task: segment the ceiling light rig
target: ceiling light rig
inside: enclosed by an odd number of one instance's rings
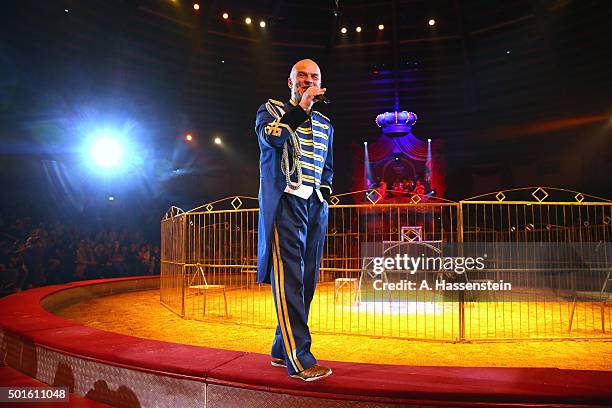
[[[335,0],[335,7],[333,13],[334,17],[338,18],[339,17],[343,14],[342,13],[340,6],[340,2],[339,0]]]

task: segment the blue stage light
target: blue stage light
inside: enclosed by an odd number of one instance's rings
[[[123,148],[120,142],[116,138],[110,137],[102,137],[93,141],[90,150],[90,157],[96,165],[106,169],[115,168],[120,165],[123,157]]]
[[[125,126],[119,128],[111,127],[106,127],[87,132],[81,148],[81,154],[83,165],[93,172],[105,176],[116,176],[130,172],[134,170],[142,164],[142,147],[137,147],[136,143],[137,137],[133,127]]]

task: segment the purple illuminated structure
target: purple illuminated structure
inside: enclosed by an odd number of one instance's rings
[[[417,120],[417,115],[412,112],[403,111],[399,112],[397,110],[393,112],[387,112],[380,114],[376,117],[376,123],[381,129],[383,134],[392,137],[400,137],[411,133],[411,128]]]

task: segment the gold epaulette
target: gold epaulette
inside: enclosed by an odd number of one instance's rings
[[[320,112],[318,111],[313,111],[313,113],[317,113],[317,114],[325,119],[330,123],[331,123],[331,120]]]
[[[284,107],[284,102],[272,99],[268,99],[269,102],[276,105],[283,107]]]

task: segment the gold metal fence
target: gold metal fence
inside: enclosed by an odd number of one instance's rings
[[[599,256],[597,265],[568,272],[562,267],[543,270],[525,256],[510,264],[497,261],[487,272],[465,273],[460,279],[476,282],[505,279],[514,283],[511,293],[429,290],[399,291],[395,292],[366,290],[370,282],[364,268],[369,259],[364,249],[370,244],[390,248],[412,242],[439,252],[442,245],[535,242],[558,243],[610,243],[612,239],[612,202],[564,190],[532,188],[500,192],[456,202],[414,195],[405,203],[383,204],[375,191],[364,191],[337,195],[330,200],[328,225],[321,271],[309,318],[309,327],[317,332],[448,341],[452,340],[551,337],[608,337],[612,331],[610,305],[606,294],[611,288],[599,291],[597,287],[609,273],[609,253]],[[161,303],[184,318],[203,320],[220,320],[267,327],[276,327],[275,311],[269,285],[256,284],[258,210],[256,198],[239,196],[220,200],[186,212],[172,207],[162,221]],[[449,274],[418,271],[412,278],[432,283]]]
[[[488,276],[473,275],[473,279],[491,279],[512,282],[513,291],[495,294],[493,301],[475,303],[466,299],[464,306],[464,337],[471,339],[591,337],[611,336],[612,328],[611,298],[612,285],[610,281],[612,229],[612,201],[564,189],[532,187],[491,193],[461,201],[461,210],[463,221],[463,242],[491,247],[490,242],[501,243],[494,247],[506,252],[505,256],[497,257],[504,260],[487,268]]]

